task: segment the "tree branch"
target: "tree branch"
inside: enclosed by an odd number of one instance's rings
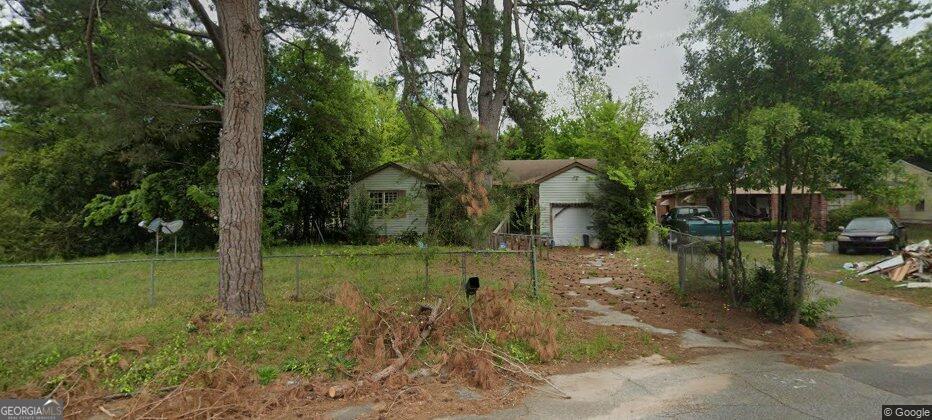
[[[151,26],[161,29],[167,30],[173,32],[182,34],[197,38],[208,39],[212,38],[208,33],[176,27],[172,25],[158,22],[150,22]]]
[[[212,110],[220,112],[223,108],[221,106],[213,105],[198,105],[177,103],[167,102],[163,102],[162,105],[168,106],[185,109],[198,110]]]
[[[188,0],[189,4],[191,5],[199,19],[205,27],[207,33],[218,54],[225,64],[226,50],[223,40],[220,27],[212,20],[200,0]]]
[[[209,74],[197,63],[191,60],[185,62],[189,67],[193,69],[203,77],[214,89],[216,91],[222,95],[225,93],[222,83],[218,78],[213,77]]]
[[[95,27],[95,20],[97,19],[99,10],[97,4],[98,0],[91,0],[88,12],[84,35],[84,40],[89,70],[92,82],[95,87],[100,87],[103,81],[101,70],[97,62],[93,42]]]

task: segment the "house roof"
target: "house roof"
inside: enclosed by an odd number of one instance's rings
[[[573,168],[579,168],[591,173],[598,173],[596,167],[599,162],[595,159],[551,159],[547,160],[503,160],[498,163],[498,169],[503,175],[506,183],[516,185],[523,185],[540,183]],[[431,176],[413,165],[395,162],[389,162],[370,170],[355,179],[358,181],[389,167],[393,167],[422,179],[431,180]],[[457,172],[457,168],[445,163],[438,163],[431,166],[428,170],[435,173],[435,176],[444,177]]]
[[[677,194],[690,194],[711,189],[712,188],[692,185],[685,185],[668,190],[662,191],[657,196],[667,196]],[[780,192],[784,190],[786,186],[781,186],[779,189],[775,187],[768,189],[759,189],[737,188],[735,192],[738,195],[767,195]],[[793,194],[809,194],[813,192],[803,188],[794,187],[792,191]],[[828,190],[840,191],[847,190],[840,185],[834,184]],[[815,194],[821,193],[818,190]]]
[[[903,160],[901,158],[900,162],[915,167],[924,171],[928,173],[932,173],[932,163],[922,160],[917,159],[913,159]]]
[[[596,169],[598,162],[596,159],[550,159],[546,160],[504,160],[499,162],[499,169],[504,175],[505,180],[510,183],[519,185],[540,183],[572,168],[576,167],[591,173],[598,173]]]
[[[357,182],[383,170],[390,167],[398,169],[411,175],[428,181],[430,177],[418,170],[413,165],[396,162],[387,162],[372,169],[356,177],[353,182]]]

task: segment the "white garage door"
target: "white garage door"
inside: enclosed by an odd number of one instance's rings
[[[592,220],[592,209],[584,207],[552,207],[553,217],[553,235],[555,246],[583,246],[583,234],[589,234],[590,240],[596,236]]]

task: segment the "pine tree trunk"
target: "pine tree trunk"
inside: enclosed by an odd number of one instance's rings
[[[220,147],[218,183],[219,191],[219,254],[220,266],[218,295],[220,307],[228,314],[246,316],[263,310],[265,306],[262,284],[263,268],[261,255],[262,181],[262,137],[265,102],[264,79],[263,34],[260,24],[258,0],[216,0],[217,13],[225,51],[226,76]]]

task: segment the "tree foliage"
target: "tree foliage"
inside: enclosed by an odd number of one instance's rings
[[[782,189],[782,205],[776,229],[791,229],[794,214],[788,208],[802,208],[801,232],[789,232],[789,246],[775,238],[773,253],[775,276],[785,282],[797,310],[805,292],[805,267],[811,228],[811,201],[794,202],[791,191],[818,192],[839,184],[880,202],[893,203],[904,199],[904,188],[891,188],[890,175],[896,159],[916,155],[928,142],[929,109],[927,100],[915,97],[916,90],[928,89],[927,51],[919,46],[928,42],[928,29],[908,40],[897,44],[890,34],[895,28],[929,15],[930,5],[909,0],[837,2],[833,1],[759,0],[738,8],[723,0],[701,1],[698,18],[682,40],[686,47],[685,81],[680,85],[680,97],[668,113],[674,137],[684,151],[681,162],[691,176],[689,182],[707,187],[720,196],[734,195],[735,188]],[[802,256],[794,255],[797,238]]]
[[[100,2],[94,13],[93,52],[100,79],[96,83],[89,71],[86,36],[89,1],[29,1],[9,2],[3,11],[13,17],[0,28],[0,198],[0,258],[10,260],[68,257],[134,250],[150,246],[151,237],[135,226],[139,220],[157,217],[187,221],[179,239],[183,249],[200,249],[216,245],[218,208],[217,189],[219,112],[222,96],[216,85],[223,66],[203,26],[187,2]],[[354,61],[318,27],[327,25],[323,16],[309,9],[299,12],[269,3],[263,17],[270,32],[310,18],[287,43],[270,34],[267,44],[267,99],[264,142],[265,166],[264,228],[266,242],[304,242],[340,238],[345,215],[341,207],[353,176],[386,160],[409,160],[414,150],[406,140],[409,128],[399,109],[393,82],[363,80],[351,71]]]

